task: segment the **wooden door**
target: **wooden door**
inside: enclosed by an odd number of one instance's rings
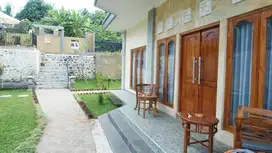
[[[201,79],[198,81],[199,89],[199,112],[203,113],[207,116],[211,116],[215,117],[216,113],[216,106],[217,84],[217,79],[218,65],[219,35],[219,28],[217,27],[218,28],[214,28],[206,30],[201,32],[200,54],[199,59],[200,67],[198,67],[199,69],[199,75],[198,79]]]
[[[205,116],[216,116],[216,104],[217,82],[218,56],[219,34],[219,28],[215,27],[205,30],[197,31],[197,32],[183,36],[182,37],[182,60],[180,68],[181,74],[181,85],[180,111],[184,112],[204,113]]]
[[[197,67],[198,69],[197,60],[199,55],[200,43],[200,33],[198,32],[199,33],[195,33],[187,35],[182,38],[182,57],[181,55],[182,60],[182,64],[180,68],[181,76],[182,77],[181,82],[181,106],[180,110],[183,112],[197,112],[198,110],[198,93],[197,74]]]
[[[259,77],[258,98],[258,108],[261,108],[268,109],[272,110],[272,82],[271,74],[272,62],[272,32],[271,34],[272,28],[272,9],[262,12],[261,22],[261,26],[260,31],[261,29],[260,40],[260,52],[259,67],[258,71]]]

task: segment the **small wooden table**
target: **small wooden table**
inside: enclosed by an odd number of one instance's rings
[[[217,133],[217,125],[219,121],[217,118],[211,117],[199,117],[195,116],[195,113],[189,113],[192,116],[188,117],[188,113],[181,113],[180,116],[180,117],[182,120],[182,125],[184,129],[184,153],[187,153],[187,149],[188,145],[192,144],[196,144],[198,143],[207,148],[208,148],[208,152],[211,153],[213,152],[213,138],[215,133]],[[190,135],[191,132],[201,134],[205,134],[209,135],[207,140],[197,140],[191,137]],[[193,141],[194,139],[194,142],[190,142],[190,137]],[[208,141],[208,145],[204,143]]]

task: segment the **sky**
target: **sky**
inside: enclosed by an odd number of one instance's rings
[[[91,12],[99,9],[94,6],[94,0],[44,0],[44,1],[54,5],[54,7],[58,9],[62,8],[62,6],[66,9],[72,9],[77,10],[81,9],[86,8]],[[16,13],[21,9],[22,9],[27,2],[29,0],[0,0],[0,5],[3,10],[4,8],[4,7],[7,3],[11,3],[13,8],[12,10],[12,14],[14,17]]]

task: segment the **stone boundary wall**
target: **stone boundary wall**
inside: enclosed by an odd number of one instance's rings
[[[31,76],[37,77],[38,73],[39,73],[40,53],[39,51],[33,48],[20,48],[22,49],[16,48],[0,48],[0,64],[4,65],[4,72],[2,78],[5,81],[12,81],[14,82],[25,81],[27,77],[28,76],[33,75]]]
[[[68,71],[78,79],[82,79],[86,78],[89,79],[94,79],[95,77],[95,69],[96,71],[95,64],[95,57],[91,55],[83,55],[85,54],[79,55],[61,54],[57,54],[41,53],[41,70],[44,71],[53,71],[51,72],[66,71],[68,74]]]
[[[95,60],[96,68],[96,72],[101,72],[104,77],[108,77],[114,79],[121,79],[122,60],[122,58],[121,54],[113,53],[114,54],[100,53],[95,53],[96,62]]]
[[[114,79],[121,79],[121,62],[122,64],[121,54],[117,54],[97,53],[89,55],[84,54],[78,55],[64,54],[60,54],[44,53],[34,48],[23,48],[18,47],[2,48],[0,46],[0,63],[4,65],[4,72],[2,77],[5,82],[25,82],[28,76],[33,76],[36,81],[45,82],[52,81],[57,82],[66,79],[68,72],[76,77],[76,79],[95,79],[96,75],[96,72],[101,72],[104,77],[108,77]],[[63,74],[66,73],[66,75]]]

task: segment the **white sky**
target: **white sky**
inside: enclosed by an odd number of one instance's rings
[[[44,1],[54,5],[54,7],[58,9],[62,8],[62,6],[66,9],[72,9],[77,10],[81,9],[86,8],[91,12],[99,9],[94,6],[94,0],[44,0]],[[4,8],[7,3],[11,3],[13,8],[12,11],[12,15],[15,16],[15,15],[20,9],[24,7],[28,0],[0,0],[0,5],[3,10]]]

